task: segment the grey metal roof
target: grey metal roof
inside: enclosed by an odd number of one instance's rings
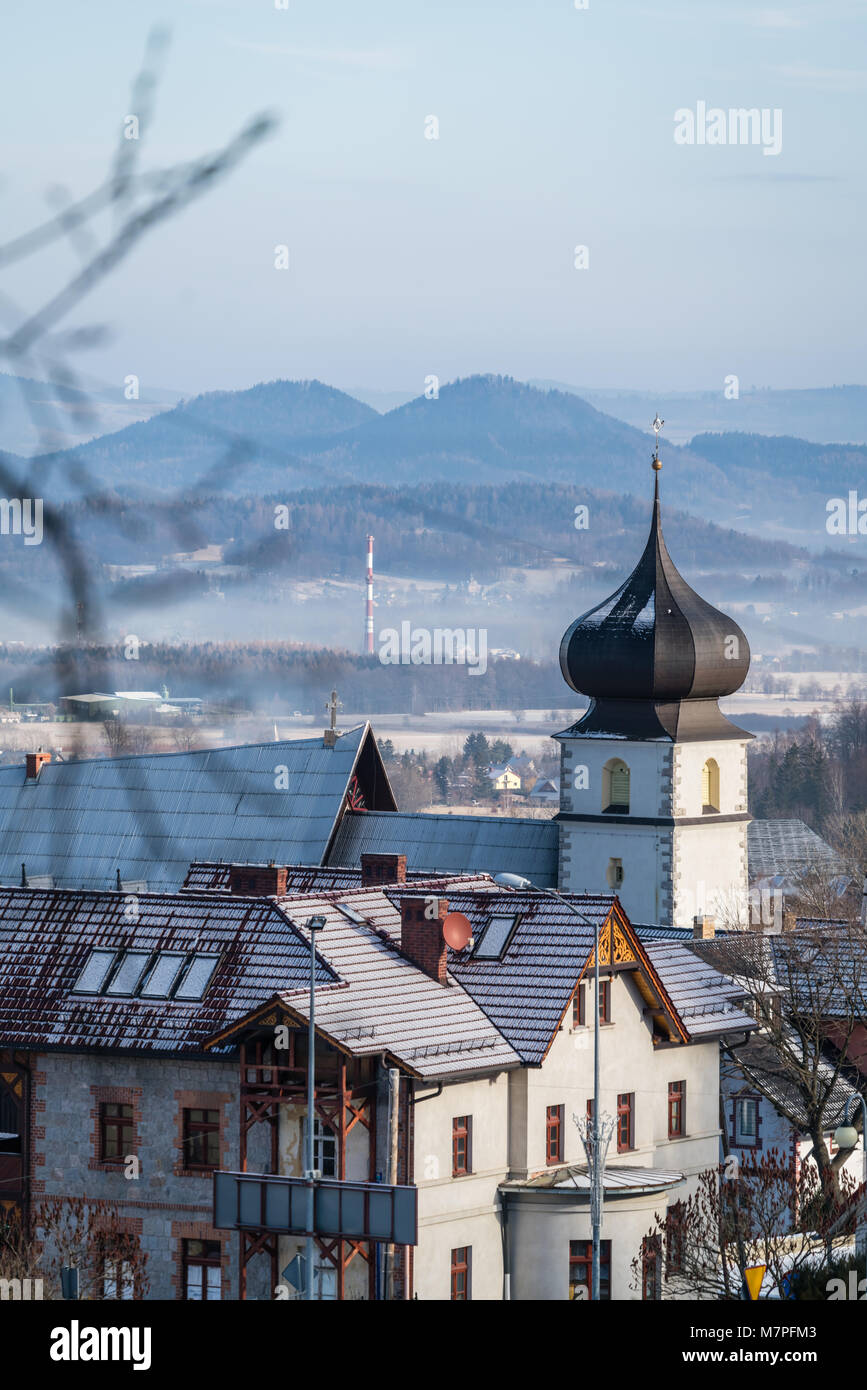
[[[309,949],[272,900],[223,895],[97,893],[0,888],[0,1047],[176,1052],[201,1051],[204,1040],[236,1018],[243,1016],[273,995],[276,982],[299,985],[309,979]],[[88,958],[96,947],[220,955],[213,978],[200,1001],[88,996],[71,993]],[[334,984],[337,975],[320,960],[316,978],[321,985]]]
[[[737,1031],[750,1030],[756,1027],[756,1021],[739,1006],[746,992],[744,986],[724,975],[700,957],[689,946],[671,941],[646,941],[645,949],[690,1037],[695,1039]]]
[[[830,845],[799,819],[752,820],[748,826],[748,854],[749,874],[751,881],[779,875],[788,878],[815,869],[836,874],[845,873],[844,865]]]
[[[613,1195],[660,1191],[684,1182],[684,1174],[678,1171],[632,1166],[616,1167],[606,1164],[603,1175],[603,1186],[605,1191]],[[569,1165],[550,1169],[534,1174],[527,1179],[510,1181],[500,1184],[501,1189],[506,1191],[527,1188],[537,1191],[556,1190],[562,1194],[576,1190],[583,1195],[589,1196],[592,1184],[586,1165]]]
[[[328,857],[329,865],[357,866],[362,852],[406,853],[408,869],[429,872],[512,872],[526,877],[539,886],[556,886],[559,832],[554,820],[509,817],[362,811],[345,814]]]
[[[19,883],[23,861],[29,875],[51,875],[58,887],[114,888],[118,870],[122,880],[143,880],[151,887],[180,888],[193,860],[259,861],[266,857],[282,863],[321,864],[369,728],[366,723],[340,736],[334,748],[325,748],[321,738],[267,743],[190,752],[44,764],[37,780],[26,781],[24,766],[0,767],[0,881]]]

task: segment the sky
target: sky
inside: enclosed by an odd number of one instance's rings
[[[159,169],[218,150],[259,111],[275,113],[280,125],[230,176],[148,236],[62,323],[64,329],[104,324],[109,336],[75,357],[93,381],[194,392],[248,386],[261,379],[314,377],[340,387],[421,392],[430,374],[443,381],[484,371],[599,388],[718,389],[734,374],[741,386],[806,387],[866,381],[867,295],[864,272],[867,10],[864,0],[776,4],[702,0],[535,0],[269,0],[86,0],[5,0],[1,19],[2,243],[44,221],[58,186],[74,201],[102,184],[115,156],[149,31],[162,24],[171,32],[152,115],[136,146],[142,169]],[[36,310],[79,270],[85,249],[62,240],[0,270],[0,310],[7,329]],[[674,133],[701,104],[708,108],[759,108],[781,136],[779,154],[751,144],[677,143]],[[108,214],[92,224],[98,243],[113,231]],[[288,270],[274,265],[278,246],[288,247]],[[586,246],[586,268],[575,268],[575,247]]]

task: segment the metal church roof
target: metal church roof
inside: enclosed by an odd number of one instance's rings
[[[43,764],[37,779],[27,781],[23,765],[0,767],[0,881],[19,882],[23,862],[28,876],[52,875],[56,887],[112,889],[117,880],[146,882],[149,888],[180,888],[192,860],[259,861],[266,857],[285,864],[322,863],[362,753],[377,770],[380,792],[388,804],[394,804],[369,725],[363,724],[339,737],[334,748],[324,746],[322,738],[256,744],[199,751]]]
[[[507,817],[392,812],[352,811],[344,815],[328,859],[329,865],[356,865],[363,852],[405,853],[408,871],[451,873],[509,872],[525,876],[538,886],[551,887],[557,884],[558,826],[554,820]]]
[[[748,859],[750,880],[756,880],[779,875],[787,878],[815,868],[836,875],[844,872],[844,865],[831,846],[800,819],[756,819],[748,824]]]

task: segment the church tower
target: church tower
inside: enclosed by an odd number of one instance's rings
[[[565,681],[576,691],[590,697],[590,708],[572,727],[555,736],[561,746],[559,885],[562,891],[617,892],[633,923],[690,926],[694,915],[706,913],[723,921],[743,917],[747,886],[747,745],[752,735],[731,723],[719,710],[718,699],[739,689],[748,673],[750,655],[747,640],[739,626],[693,591],[675,568],[663,538],[660,512],[658,431],[662,423],[657,416],[653,515],[648,542],[634,571],[614,594],[573,622],[561,639],[560,662]]]

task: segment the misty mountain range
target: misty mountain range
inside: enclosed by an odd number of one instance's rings
[[[218,492],[232,496],[286,495],[312,487],[356,485],[559,483],[650,499],[652,434],[607,414],[570,392],[533,387],[507,377],[475,376],[441,387],[438,399],[417,398],[383,414],[346,393],[318,382],[272,381],[245,390],[207,393],[60,453],[10,461],[28,477],[31,493],[58,502],[98,493],[124,499],[206,496]],[[702,433],[682,447],[668,442],[662,433],[662,490],[666,505],[755,534],[821,550],[831,541],[825,530],[827,497],[847,494],[865,475],[867,445],[814,444],[802,439],[742,433]]]

